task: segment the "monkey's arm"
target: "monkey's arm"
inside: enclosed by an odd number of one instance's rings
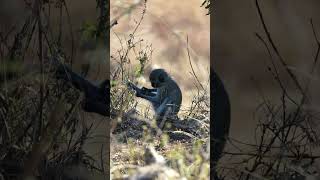
[[[149,88],[142,87],[141,90],[146,94],[150,94],[151,93],[152,94],[156,94],[157,93],[157,89],[147,89]]]
[[[82,108],[86,111],[89,112],[94,112],[104,116],[109,116],[109,103],[110,101],[109,96],[110,90],[109,92],[110,84],[109,86],[110,83],[108,79],[106,80],[98,87],[71,70],[70,68],[60,63],[59,62],[57,69],[56,78],[58,79],[62,79],[66,81],[71,82],[74,87],[85,93],[85,98],[84,103]]]
[[[149,89],[144,87],[140,88],[133,84],[134,83],[128,82],[127,85],[128,87],[136,92],[136,96],[139,97],[143,98],[151,102],[152,106],[157,110],[160,104],[160,99],[158,89]]]
[[[148,97],[152,97],[157,96],[157,91],[159,90],[155,89],[149,89],[144,87],[140,88],[133,84],[134,83],[128,82],[127,85],[129,88],[130,89],[134,90],[136,92],[136,96],[139,97],[144,98],[148,100],[151,99]]]
[[[146,93],[142,91],[142,92],[137,93],[139,92],[137,92],[136,96],[139,97],[143,98],[149,101],[155,106],[156,106],[160,103],[160,99],[158,91],[155,92],[157,93],[150,93],[146,94]]]
[[[80,89],[78,90],[85,92],[83,93],[91,95],[95,94],[94,92],[98,91],[98,87],[97,87],[81,76],[74,72],[68,67],[62,64],[60,64],[57,69],[56,76],[59,79],[63,79],[63,80],[71,82],[75,88]]]

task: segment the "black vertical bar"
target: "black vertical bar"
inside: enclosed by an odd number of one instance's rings
[[[216,169],[217,164],[223,153],[224,148],[226,143],[229,132],[231,117],[231,107],[229,97],[227,92],[222,81],[216,72],[215,62],[220,60],[215,57],[215,48],[220,45],[215,43],[216,34],[215,31],[215,20],[217,13],[218,8],[211,2],[210,6],[210,96],[211,100],[210,107],[210,147],[210,173],[211,179],[219,180],[219,178]]]

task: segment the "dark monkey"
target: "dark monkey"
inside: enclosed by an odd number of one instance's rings
[[[175,116],[179,112],[182,100],[182,94],[180,89],[178,85],[168,74],[164,69],[155,69],[149,74],[149,79],[151,83],[152,89],[144,88],[146,87],[139,88],[130,82],[128,82],[128,87],[136,91],[136,96],[143,98],[151,102],[158,120],[164,117],[171,116]]]
[[[212,134],[211,144],[213,148],[211,149],[212,153],[211,160],[212,163],[210,167],[211,167],[212,176],[215,180],[219,180],[216,170],[216,166],[218,162],[221,157],[224,147],[226,143],[226,137],[229,133],[230,122],[231,118],[230,104],[229,97],[226,91],[222,82],[213,69],[211,69],[211,87],[213,87],[211,91],[213,100],[212,116],[211,120],[213,121],[211,128],[212,128],[210,133]]]
[[[83,92],[84,92],[85,97],[82,104],[82,109],[87,112],[92,112],[97,113],[104,116],[109,116],[110,114],[110,83],[109,79],[104,80],[99,86],[97,86],[92,83],[84,78],[80,75],[74,72],[68,67],[57,61],[54,62],[58,64],[57,65],[56,78],[61,79],[62,79],[69,82],[76,88]]]

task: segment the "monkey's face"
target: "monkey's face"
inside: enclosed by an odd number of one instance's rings
[[[151,86],[154,88],[158,88],[162,86],[166,81],[168,77],[168,74],[162,69],[156,69],[154,70],[150,73],[150,74],[149,78],[151,83]]]

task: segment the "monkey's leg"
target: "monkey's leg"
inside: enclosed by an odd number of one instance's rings
[[[172,116],[176,115],[175,108],[173,107],[173,103],[171,99],[168,97],[169,98],[165,98],[165,99],[161,105],[156,109],[156,119],[158,127],[162,129],[164,126],[169,117],[172,118]]]
[[[170,102],[169,98],[165,98],[161,105],[156,109],[156,114],[162,116],[167,115],[165,114],[169,114],[173,113],[169,111],[171,111],[171,108],[167,108],[171,106],[168,105]]]

